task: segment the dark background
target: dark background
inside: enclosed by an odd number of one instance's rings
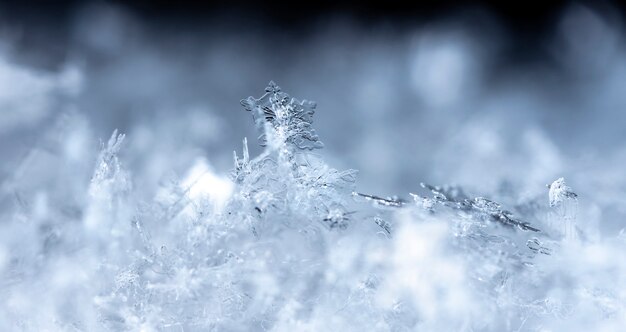
[[[0,17],[3,28],[20,31],[19,46],[25,52],[46,52],[45,59],[33,54],[25,56],[37,65],[45,67],[55,66],[67,56],[68,45],[75,16],[88,5],[112,5],[130,12],[144,23],[161,30],[200,34],[212,29],[219,23],[238,31],[254,31],[258,29],[275,30],[292,37],[298,37],[313,32],[321,25],[336,17],[347,17],[365,28],[385,25],[400,30],[411,29],[443,20],[466,19],[473,16],[483,16],[490,21],[494,21],[507,37],[507,61],[544,61],[546,55],[541,46],[565,9],[574,4],[581,4],[611,18],[623,17],[626,10],[626,4],[619,1],[406,1],[308,1],[294,2],[272,1],[183,1],[149,0],[125,1],[118,0],[103,1],[42,0],[38,1],[1,1],[0,6]]]

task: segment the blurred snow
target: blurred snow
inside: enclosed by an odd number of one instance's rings
[[[626,161],[626,50],[620,16],[572,4],[554,25],[542,62],[508,62],[506,32],[485,13],[402,29],[386,26],[367,28],[346,17],[331,18],[302,37],[271,28],[252,32],[216,20],[211,28],[185,33],[152,25],[113,5],[90,5],[77,12],[65,58],[51,70],[23,59],[10,34],[1,33],[0,64],[0,265],[0,329],[9,331],[188,330],[288,330],[619,331],[626,325],[626,235],[626,179],[623,168]],[[265,149],[250,143],[250,157],[231,160],[243,137],[257,138],[253,119],[240,109],[239,99],[260,91],[271,78],[294,95],[314,99],[318,105],[313,124],[325,149],[286,154],[282,141]],[[350,190],[390,197],[393,206],[355,200]],[[418,186],[422,182],[452,185],[431,195]],[[504,223],[517,219],[539,229],[538,233]],[[295,126],[309,134],[310,118]]]

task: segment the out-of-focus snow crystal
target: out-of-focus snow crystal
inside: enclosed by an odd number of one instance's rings
[[[91,182],[90,192],[94,195],[98,195],[98,192],[103,190],[124,191],[128,190],[130,184],[128,175],[125,170],[121,167],[118,157],[119,152],[125,137],[124,133],[118,135],[117,130],[115,130],[108,141],[106,145],[103,144]]]
[[[86,214],[85,221],[87,228],[91,229],[99,236],[98,232],[102,232],[105,228],[118,235],[125,231],[112,226],[120,221],[121,213],[127,214],[129,211],[122,211],[130,207],[126,203],[124,195],[131,190],[131,182],[129,173],[123,168],[119,160],[118,155],[125,137],[124,133],[119,135],[116,129],[112,134],[106,145],[102,144],[101,152],[98,157],[94,173],[92,177],[89,192],[91,199],[86,210]]]
[[[552,218],[550,225],[558,234],[568,240],[575,240],[579,238],[579,232],[577,228],[576,221],[578,206],[577,194],[568,186],[566,184],[564,178],[559,178],[549,185],[549,206],[554,209],[556,216]]]
[[[204,159],[198,159],[188,172],[180,184],[188,190],[186,194],[191,201],[202,202],[210,201],[215,209],[221,209],[229,200],[233,190],[233,183],[226,177],[221,177],[215,174],[210,168],[208,162]]]
[[[577,194],[573,192],[571,188],[565,184],[564,178],[561,177],[553,182],[552,184],[548,185],[549,191],[549,203],[551,207],[555,207],[559,205],[564,203],[567,199],[577,199]]]

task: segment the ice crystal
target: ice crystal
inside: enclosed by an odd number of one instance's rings
[[[313,103],[296,101],[271,82],[261,99],[249,98],[242,103],[257,122],[264,150],[252,157],[245,138],[241,155],[234,153],[231,177],[214,172],[207,158],[196,158],[180,176],[170,173],[151,189],[130,185],[137,174],[126,171],[125,136],[115,131],[97,156],[88,157],[89,166],[83,168],[80,185],[66,189],[65,180],[78,176],[62,173],[61,185],[47,190],[69,197],[87,197],[51,203],[53,195],[40,194],[15,180],[2,188],[14,189],[14,207],[7,209],[3,234],[21,234],[0,243],[1,289],[6,300],[0,303],[0,324],[3,330],[224,331],[318,331],[322,330],[427,331],[531,331],[579,328],[617,330],[625,324],[626,300],[623,293],[626,265],[610,255],[626,250],[623,231],[616,237],[596,242],[576,226],[578,197],[561,178],[550,185],[547,202],[544,194],[522,198],[514,193],[475,193],[470,187],[419,185],[409,199],[357,192],[356,170],[336,170],[310,150],[322,147],[312,127]]]
[[[359,197],[363,198],[367,201],[369,201],[373,202],[376,206],[395,207],[400,207],[404,205],[406,201],[396,198],[385,198],[374,195],[366,194],[356,192],[352,192],[355,197]]]
[[[576,224],[576,220],[578,205],[577,195],[570,187],[566,185],[564,178],[559,178],[549,185],[549,204],[557,216],[552,218],[549,224],[553,231],[559,236],[561,236],[568,240],[576,240],[580,237],[579,230]]]
[[[323,147],[322,143],[319,139],[311,125],[313,121],[313,116],[317,103],[306,100],[299,101],[282,91],[280,87],[273,82],[270,82],[264,95],[257,99],[250,97],[241,101],[241,103],[247,111],[252,112],[254,120],[257,125],[263,132],[259,139],[262,145],[271,144],[276,144],[281,145],[287,143],[291,144],[300,149],[318,149]]]
[[[232,173],[233,180],[238,183],[244,177],[251,172],[250,164],[250,160],[247,141],[245,137],[243,140],[243,146],[242,159],[238,158],[236,151],[233,151],[234,165],[234,169]]]
[[[101,152],[98,157],[97,163],[91,182],[92,183],[90,191],[94,194],[105,187],[109,187],[113,186],[112,190],[120,191],[124,191],[128,189],[130,185],[129,181],[129,177],[127,173],[122,167],[119,161],[118,155],[125,137],[124,133],[119,135],[116,129],[112,134],[106,145],[102,144]]]
[[[577,199],[577,194],[573,192],[571,188],[565,184],[565,180],[561,177],[553,182],[552,184],[548,185],[549,191],[549,203],[551,207],[555,207],[561,204],[568,199]]]
[[[431,211],[435,205],[438,205],[453,209],[459,210],[474,216],[480,216],[489,220],[498,222],[504,225],[513,226],[526,231],[531,231],[538,232],[539,230],[528,223],[514,218],[512,212],[505,210],[497,203],[482,197],[477,197],[473,199],[469,199],[461,189],[457,187],[437,187],[422,183],[421,184],[422,187],[430,190],[433,194],[433,198],[431,199],[425,197],[421,199],[423,207]],[[414,200],[419,203],[420,199],[418,195],[413,194]]]

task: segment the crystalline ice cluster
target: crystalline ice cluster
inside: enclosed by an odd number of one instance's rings
[[[234,152],[234,166],[230,176],[215,174],[204,159],[199,159],[183,177],[173,176],[156,184],[137,183],[125,166],[124,145],[134,139],[114,132],[89,169],[57,147],[69,142],[64,135],[52,139],[52,148],[39,148],[23,161],[16,175],[2,184],[0,263],[1,282],[0,323],[2,330],[123,331],[565,331],[577,330],[620,331],[626,324],[626,262],[614,258],[626,250],[624,235],[598,240],[577,226],[577,195],[560,178],[550,185],[547,196],[507,204],[472,194],[458,186],[416,185],[412,200],[358,192],[355,170],[336,170],[311,151],[323,147],[312,126],[315,103],[293,99],[272,82],[260,98],[249,97],[241,102],[261,131],[260,142],[265,148],[258,156],[250,156],[246,138],[241,156]],[[26,179],[23,174],[42,174],[40,179]]]

